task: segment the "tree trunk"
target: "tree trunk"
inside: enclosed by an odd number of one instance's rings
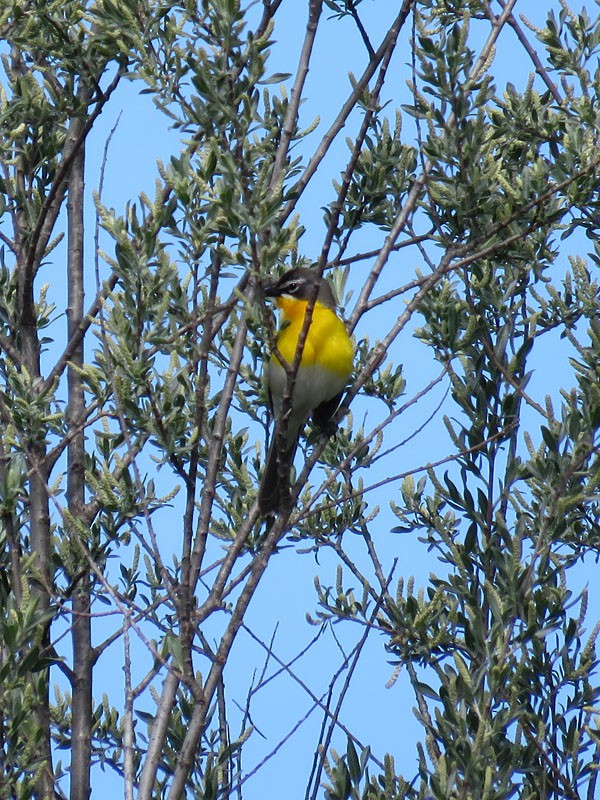
[[[71,578],[74,583],[72,598],[73,621],[71,630],[73,651],[72,720],[72,745],[70,794],[71,800],[87,800],[90,795],[90,774],[92,707],[92,660],[90,598],[90,581],[87,562],[82,557],[81,568]],[[69,180],[67,209],[68,227],[68,341],[74,335],[83,317],[84,291],[84,218],[84,149],[82,145],[74,160]],[[67,499],[70,518],[81,521],[85,497],[85,458],[83,425],[85,417],[85,403],[81,377],[77,369],[83,364],[83,340],[72,355],[68,372],[68,410],[67,414],[69,433],[75,432],[69,444],[67,458]],[[81,535],[76,528],[70,533],[74,538]]]

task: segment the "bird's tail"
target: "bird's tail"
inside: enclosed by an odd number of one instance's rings
[[[294,440],[291,447],[284,449],[278,440],[277,429],[273,434],[268,453],[267,458],[258,493],[258,502],[261,515],[276,513],[286,508],[289,503],[290,479],[291,469],[297,446],[297,436]]]

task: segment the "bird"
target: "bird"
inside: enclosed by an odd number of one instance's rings
[[[342,319],[337,315],[335,298],[330,283],[315,269],[297,267],[287,271],[275,282],[264,287],[264,295],[274,300],[281,313],[281,322],[275,342],[276,346],[266,366],[266,378],[270,403],[275,423],[258,494],[259,511],[264,516],[284,510],[289,503],[290,474],[300,434],[309,416],[318,427],[331,435],[331,419],[338,406],[353,369],[354,347]],[[304,328],[309,301],[315,301],[295,379],[289,408],[283,408],[288,385],[288,375],[297,357],[298,342]]]

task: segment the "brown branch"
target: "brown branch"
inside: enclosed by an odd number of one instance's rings
[[[59,214],[67,188],[67,181],[73,162],[76,157],[86,138],[110,97],[117,87],[122,76],[119,70],[108,87],[97,100],[95,107],[82,126],[79,117],[74,118],[71,127],[68,131],[63,151],[63,155],[53,182],[41,208],[28,245],[26,258],[23,266],[22,284],[25,300],[32,292],[36,267],[43,255]]]
[[[337,725],[345,698],[349,690],[352,679],[368,637],[373,629],[372,624],[367,624],[359,641],[355,646],[352,658],[347,660],[343,667],[347,667],[347,674],[340,690],[334,711],[324,717],[323,733],[327,721],[327,731],[323,741],[321,737],[315,753],[315,757],[305,796],[307,800],[316,800],[317,794],[321,786],[321,775],[334,732]],[[368,623],[374,622],[380,609],[383,597],[379,597],[375,603]],[[313,785],[313,792],[309,793],[311,781]],[[387,594],[387,587],[391,579],[391,575],[385,588]],[[333,689],[333,682],[329,687]]]
[[[274,672],[262,683],[256,686],[252,691],[256,693],[268,683],[283,674],[287,675],[301,688],[314,704],[313,708],[318,708],[332,719],[332,714],[324,700],[329,692],[324,692],[320,697],[314,693],[310,687],[291,669],[292,665],[306,654],[322,635],[323,627],[294,658],[289,661],[283,661],[274,651],[272,645],[268,645],[263,641],[247,626],[243,625],[244,632],[267,652],[269,657],[278,664],[280,668]],[[365,746],[339,718],[335,724],[360,750],[364,750]],[[258,770],[258,766],[246,774],[235,786],[240,786]],[[384,765],[372,752],[369,757],[380,769],[384,770]]]
[[[564,100],[556,85],[552,80],[547,70],[543,65],[537,53],[528,40],[522,29],[512,13],[508,18],[508,23],[514,31],[519,41],[526,51],[535,67],[537,73],[546,85],[558,105],[562,107]],[[492,21],[496,17],[491,10],[488,3],[485,3],[487,14]],[[497,0],[503,11],[506,7],[506,3],[502,0]]]
[[[135,776],[134,741],[135,741],[133,716],[134,712],[134,697],[131,678],[132,668],[129,630],[130,626],[130,616],[128,612],[124,617],[123,623],[124,653],[125,698],[123,724],[123,768],[125,788],[125,800],[133,800],[133,791]]]
[[[138,800],[151,800],[154,796],[154,787],[157,770],[162,759],[165,740],[171,718],[172,709],[175,702],[176,694],[179,683],[178,676],[170,669],[163,683],[161,695],[157,710],[150,731],[150,739],[144,761],[138,789]]]
[[[472,246],[472,242],[447,251],[435,272],[422,279],[421,288],[407,305],[404,311],[386,337],[374,349],[371,357],[359,375],[348,394],[342,410],[344,410],[366,380],[383,360],[389,347],[410,318],[424,296],[442,276],[501,250],[510,244],[524,239],[539,226],[533,221],[526,228],[499,241],[493,242],[477,251],[463,255]],[[554,185],[547,191],[520,209],[508,219],[496,226],[493,233],[498,234],[514,222],[518,217],[539,206],[583,175],[593,172],[600,163],[600,157],[596,157],[591,163],[560,183]],[[370,276],[357,303],[349,324],[352,330],[364,312],[364,307],[368,302],[368,291],[363,299],[365,290],[370,283]],[[385,243],[377,260],[382,268],[389,252]],[[456,256],[461,256],[457,262],[453,260]],[[374,267],[371,274],[377,269]]]
[[[380,93],[384,83],[391,58],[396,46],[397,38],[400,31],[400,25],[391,31],[396,34],[388,38],[386,50],[383,56],[377,80],[369,98],[369,104],[354,144],[351,156],[343,176],[338,196],[333,204],[331,216],[319,259],[319,264],[322,268],[327,263],[330,249],[338,223],[362,149],[363,144],[376,111]],[[370,52],[371,58],[375,55]]]
[[[313,494],[312,502],[305,507],[307,511],[293,519],[292,526],[312,512],[308,510],[312,504],[343,471],[349,468],[352,460],[361,450],[380,435],[387,426],[395,419],[416,403],[437,385],[448,371],[445,367],[441,373],[420,391],[415,394],[412,398],[397,409],[390,412],[387,417],[372,430],[369,435],[357,442],[344,459]],[[295,484],[293,496],[296,501],[312,470],[322,453],[326,442],[326,439],[314,448],[312,454],[306,461],[303,469]],[[401,447],[413,438],[417,431],[407,437],[405,441],[397,444],[391,450]],[[336,506],[339,502],[321,505],[320,510]],[[343,499],[350,499],[356,496],[360,496],[361,492],[347,494]]]
[[[5,496],[0,515],[0,522],[5,533],[10,563],[10,578],[15,599],[19,606],[21,605],[23,590],[23,579],[21,567],[21,549],[17,530],[15,524],[15,514]],[[3,431],[0,431],[0,486],[8,486],[7,471],[10,465],[10,458],[5,448]]]
[[[332,268],[350,265],[359,261],[369,260],[377,256],[382,248],[378,248],[373,250],[360,253],[344,258],[335,257],[328,263]],[[427,241],[431,239],[432,230],[426,234],[415,235],[401,242],[397,242],[391,247],[391,251],[396,252],[407,247]]]
[[[74,588],[72,600],[74,614],[72,628],[73,666],[74,682],[72,688],[73,697],[71,779],[71,796],[88,797],[90,792],[91,742],[92,730],[92,656],[90,608],[90,582],[87,574]],[[67,325],[69,338],[80,322],[83,315],[84,281],[84,153],[83,141],[76,153],[70,169],[67,207],[68,245],[68,294]],[[77,429],[77,433],[70,437],[67,449],[67,486],[66,493],[69,516],[78,520],[82,518],[85,499],[85,446],[83,428],[86,416],[84,392],[80,370],[83,365],[83,342],[72,353],[72,362],[68,371],[68,403],[66,415],[67,430]]]
[[[9,357],[13,364],[18,369],[20,369],[22,365],[22,361],[21,354],[11,341],[4,336],[0,336],[0,351],[3,351]]]
[[[269,22],[275,15],[283,0],[262,0],[263,6],[263,16],[259,25],[255,32],[255,38],[258,38],[262,36],[266,30]]]
[[[355,23],[367,50],[369,58],[373,58],[375,56],[375,52],[367,32],[361,20],[355,5],[354,0],[347,0],[347,4],[350,10],[351,15]]]
[[[285,529],[285,519],[281,514],[265,538],[261,551],[253,560],[251,573],[241,591],[226,629],[222,636],[204,687],[204,699],[195,705],[179,755],[178,761],[167,800],[180,800],[183,796],[187,777],[194,762],[198,742],[206,721],[206,715],[235,639],[244,619],[248,606]],[[218,587],[224,587],[227,569],[226,561],[232,565],[236,560],[249,532],[258,518],[258,510],[256,501],[249,514],[249,518],[228,550],[226,558],[213,587],[212,596],[199,610],[197,619],[199,624],[210,611],[217,607]]]
[[[434,727],[427,704],[425,697],[421,688],[421,681],[419,681],[414,665],[410,661],[406,661],[406,666],[410,681],[416,697],[419,712],[423,718],[425,725],[428,746],[432,749],[433,753],[437,759],[441,758],[442,752],[435,738],[431,733]]]
[[[211,445],[206,466],[204,484],[198,519],[196,538],[191,557],[190,582],[189,592],[193,592],[202,564],[213,504],[216,493],[216,485],[218,473],[220,466],[227,422],[234,391],[245,349],[247,330],[247,321],[243,318],[238,327],[231,354],[228,368],[218,408],[216,413],[212,430]],[[250,303],[253,292],[251,290]]]
[[[433,162],[427,161],[412,187],[402,208],[400,209],[375,263],[368,276],[349,321],[350,329],[353,330],[361,316],[375,284],[388,260],[390,254],[398,236],[405,227],[410,215],[415,208],[433,166]],[[479,77],[488,62],[498,37],[510,14],[517,0],[509,0],[504,9],[502,14],[494,20],[491,31],[468,77],[467,85],[473,84]],[[448,127],[453,127],[456,122],[454,114],[451,114],[446,123]]]
[[[309,0],[309,13],[305,37],[302,47],[294,84],[291,91],[291,97],[281,131],[281,137],[274,161],[269,188],[271,194],[280,182],[292,139],[296,130],[299,108],[302,97],[302,91],[308,74],[311,56],[322,8],[322,0]]]
[[[367,493],[396,482],[403,480],[408,477],[430,471],[448,463],[452,463],[470,453],[476,452],[490,443],[507,435],[514,426],[511,424],[476,445],[440,459],[402,472],[368,485],[360,490],[350,492],[338,501],[320,505],[319,511],[333,508],[341,502],[362,497]],[[315,510],[307,510],[295,516],[291,521],[290,526],[309,517]]]
[[[345,124],[350,114],[355,108],[358,100],[367,87],[377,68],[386,54],[389,41],[397,37],[399,31],[411,10],[415,0],[404,0],[398,15],[374,56],[370,61],[359,80],[355,84],[352,91],[329,129],[324,135],[313,156],[306,167],[302,176],[287,193],[292,197],[285,205],[277,221],[281,226],[293,211],[299,198],[314,175],[318,167],[328,152],[331,145]]]

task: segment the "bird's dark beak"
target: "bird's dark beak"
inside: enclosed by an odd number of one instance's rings
[[[278,281],[264,285],[263,290],[265,297],[273,297],[277,296]]]

